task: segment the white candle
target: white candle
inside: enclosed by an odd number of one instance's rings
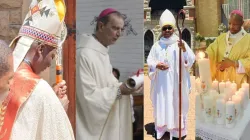
[[[226,127],[229,128],[233,128],[235,124],[235,106],[234,102],[230,101],[232,100],[230,98],[228,102],[226,102]]]
[[[231,98],[234,94],[235,96],[235,92],[229,87],[224,89],[226,91],[228,98]]]
[[[231,85],[231,88],[234,94],[237,90],[237,84],[233,81]]]
[[[244,109],[244,105],[245,103],[243,102],[247,101],[243,98],[245,98],[245,94],[244,91],[245,93],[244,89],[240,88],[239,91],[236,92],[236,94],[238,94],[241,98],[241,108]]]
[[[199,72],[201,80],[201,83],[205,84],[205,89],[202,90],[205,92],[207,91],[204,91],[204,90],[212,88],[211,87],[212,83],[212,79],[210,69],[210,63],[209,59],[205,58],[203,57],[205,57],[205,53],[203,52],[199,52],[198,54],[200,58],[201,59],[198,59]]]
[[[219,89],[220,93],[223,93],[224,91],[225,86],[225,82],[222,80],[223,81],[219,83]]]
[[[213,96],[213,98],[215,99],[215,103],[218,97],[219,97],[219,93],[215,90],[210,90],[209,93],[209,95]]]
[[[219,82],[215,79],[212,83],[212,88],[215,90],[219,92]]]
[[[245,88],[246,89],[246,93],[248,100],[249,98],[249,85],[250,84],[246,83],[246,80],[243,84],[242,82],[242,86],[241,84],[242,88]]]
[[[195,80],[196,86],[195,84],[196,90],[196,91],[201,92],[200,87],[201,87],[201,83],[200,78],[198,78]]]
[[[246,81],[240,85],[242,86],[240,87],[244,88],[248,88],[249,90],[249,85],[250,84],[246,83]]]
[[[219,93],[215,90],[210,90],[209,92],[209,96],[211,96],[213,101],[213,115],[217,114],[216,113],[216,101],[219,97]]]
[[[226,89],[227,88],[231,88],[231,84],[232,84],[229,80],[228,78],[228,80],[225,84]]]
[[[195,93],[196,89],[196,86],[195,88],[196,83],[195,76],[190,76],[191,86],[191,92],[194,93]]]
[[[239,96],[240,98],[241,114],[240,113],[241,116],[239,117],[243,116],[244,112],[244,99],[245,95],[243,91],[239,90],[238,92],[237,90],[235,94]]]
[[[248,93],[246,88],[241,88],[240,87],[239,92],[243,92],[239,94],[242,96],[243,104],[243,108],[246,109],[248,104],[249,99],[248,99],[247,95]]]
[[[219,93],[219,98],[224,99],[226,102],[227,100],[226,94],[222,93],[220,95]]]
[[[232,97],[232,93],[231,88],[224,88],[224,92],[223,92],[226,96],[226,98],[227,100]]]
[[[215,115],[217,123],[218,124],[220,125],[225,123],[225,100],[222,98],[220,98],[216,100],[216,115]]]
[[[238,119],[240,118],[241,114],[241,102],[240,98],[241,98],[238,94],[237,92],[237,95],[233,95],[232,98],[232,100],[235,104],[235,118]]]
[[[213,98],[211,96],[207,95],[203,97],[204,101],[204,106],[205,116],[205,120],[208,124],[209,123],[213,121]]]
[[[195,102],[196,100],[195,105],[195,113],[197,118],[200,119],[202,116],[202,108],[201,95],[197,92],[195,92],[196,98]]]

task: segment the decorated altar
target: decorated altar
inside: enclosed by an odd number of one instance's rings
[[[223,81],[212,80],[210,70],[210,63],[208,58],[205,58],[205,52],[199,52],[197,58],[197,62],[199,69],[199,77],[195,78],[194,76],[191,76],[191,81],[192,91],[196,96],[196,133],[196,137],[199,137],[205,140],[239,140],[250,135],[250,133],[244,131],[250,128],[249,120],[250,122],[250,114],[249,95],[249,84],[245,82],[238,88],[235,82],[227,80]],[[247,140],[246,138],[242,140]]]

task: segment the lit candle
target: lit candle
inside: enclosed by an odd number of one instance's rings
[[[242,82],[242,86],[241,84],[242,88],[245,88],[246,89],[247,99],[249,99],[249,85],[250,84],[246,83],[246,80],[243,84]]]
[[[232,88],[229,87],[228,90],[229,97],[233,97],[231,96],[235,95],[235,93],[232,89]]]
[[[244,98],[245,96],[244,91],[239,90],[238,92],[237,90],[235,94],[240,97],[240,101],[241,111],[241,115],[240,113],[241,116],[239,117],[243,116],[244,112],[244,103],[245,99]]]
[[[239,94],[242,96],[242,101],[243,99],[242,103],[243,101],[243,108],[246,109],[248,104],[249,99],[248,99],[247,95],[248,93],[246,88],[241,88],[240,87],[239,92],[243,92]]]
[[[205,121],[208,123],[213,121],[213,100],[212,96],[207,95],[203,97],[204,101],[204,105],[205,117]]]
[[[219,89],[220,93],[223,93],[224,91],[225,86],[225,82],[222,80],[223,81],[219,83]]]
[[[228,80],[225,84],[226,89],[227,88],[231,88],[231,84],[232,84],[229,80],[228,78]]]
[[[216,113],[215,117],[216,117],[217,124],[221,125],[225,123],[225,100],[222,98],[220,98],[216,100]]]
[[[212,88],[215,90],[219,92],[219,82],[215,79],[212,83]]]
[[[219,93],[219,98],[224,99],[226,101],[227,101],[227,97],[226,94],[222,93],[220,95]]]
[[[235,106],[234,102],[230,101],[232,100],[230,98],[229,101],[226,102],[226,127],[229,128],[233,128],[235,124]]]
[[[246,101],[245,98],[245,92],[243,88],[240,88],[239,91],[235,92],[238,93],[239,96],[241,96],[241,105],[242,109],[244,109],[244,105]]]
[[[200,78],[198,78],[195,80],[196,86],[195,84],[196,90],[196,91],[201,92],[200,87],[201,87],[201,83]]]
[[[233,81],[231,85],[231,88],[234,94],[237,90],[237,84]]]
[[[216,101],[219,97],[219,93],[215,90],[210,90],[209,92],[209,96],[211,96],[213,101],[213,115],[217,114],[216,113],[215,110],[216,112],[215,108],[216,110]]]
[[[196,86],[195,88],[196,83],[195,76],[190,76],[191,86],[191,92],[194,93],[195,93],[196,89]]]
[[[196,98],[195,107],[196,108],[195,111],[196,116],[199,120],[202,116],[202,107],[201,96],[196,90],[195,94],[196,96],[195,100]]]
[[[201,86],[206,88],[203,88],[203,92],[206,92],[206,90],[211,88],[212,82],[211,74],[210,69],[210,63],[209,59],[205,58],[203,57],[205,57],[205,53],[203,52],[199,52],[198,54],[200,59],[198,59],[199,72],[201,80],[201,83],[205,85],[203,85]]]
[[[238,94],[237,92],[235,96],[234,94],[232,97],[232,100],[235,104],[235,118],[238,119],[240,118],[241,114],[241,98]]]
[[[247,84],[245,80],[244,83],[242,83],[241,87],[244,88],[245,88],[249,89],[249,85],[248,82]]]
[[[224,88],[224,92],[223,92],[226,96],[226,100],[227,100],[232,97],[232,93],[231,88]]]

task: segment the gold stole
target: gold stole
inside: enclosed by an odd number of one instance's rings
[[[0,140],[9,140],[11,136],[12,129],[18,113],[19,109],[23,103],[25,103],[33,91],[35,87],[38,83],[40,77],[33,72],[30,66],[25,63],[22,63],[19,67],[17,71],[15,73],[13,78],[13,82],[10,88],[10,91],[8,95],[4,101],[3,101],[0,112]]]

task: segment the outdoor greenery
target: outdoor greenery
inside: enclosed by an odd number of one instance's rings
[[[227,29],[226,25],[225,25],[222,23],[221,23],[218,28],[218,30],[219,34],[224,33],[228,32],[227,31]]]
[[[196,32],[195,40],[201,42],[201,41],[205,41],[205,36],[204,38],[201,34],[197,33]]]
[[[207,39],[206,40],[206,46],[208,46],[215,41],[215,37],[214,39],[209,38]]]

